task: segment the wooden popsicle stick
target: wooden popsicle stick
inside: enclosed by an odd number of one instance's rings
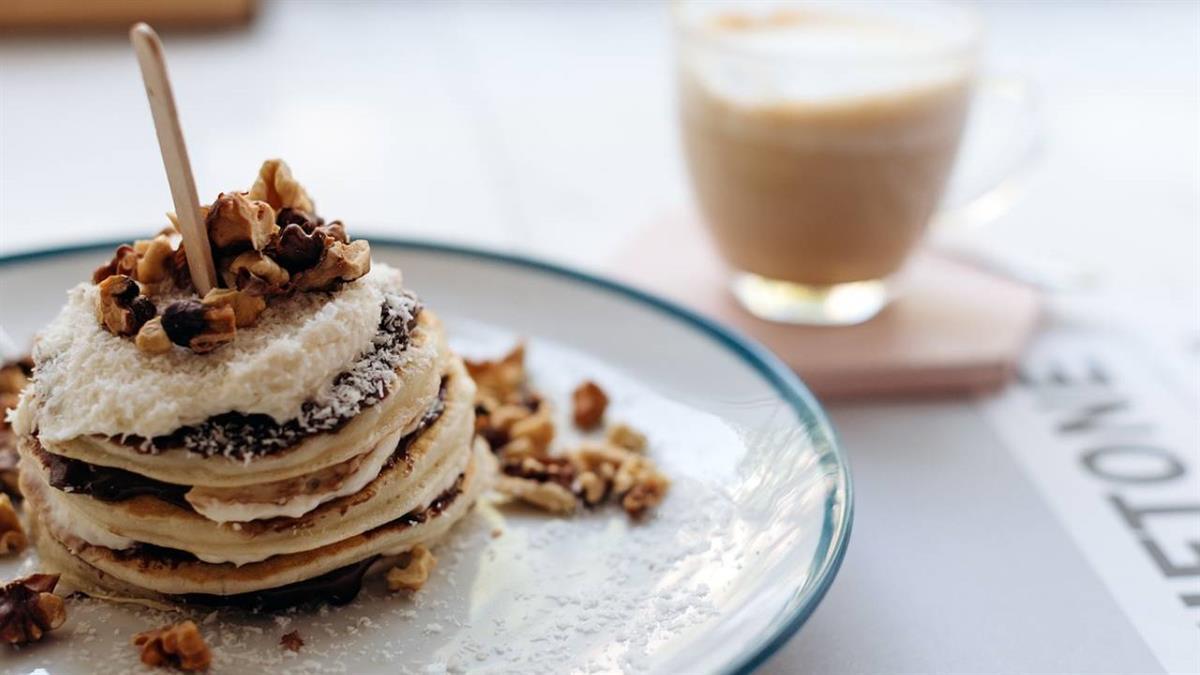
[[[211,249],[201,211],[197,192],[166,67],[162,44],[154,30],[146,23],[139,23],[130,28],[130,39],[137,56],[154,122],[161,153],[181,231],[191,279],[201,297],[218,285]]]

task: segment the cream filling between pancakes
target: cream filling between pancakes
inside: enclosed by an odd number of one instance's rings
[[[278,517],[298,518],[322,504],[340,497],[356,493],[377,477],[407,430],[401,429],[387,436],[370,451],[348,461],[302,478],[306,484],[316,483],[323,490],[305,493],[279,493],[293,487],[296,480],[245,490],[238,490],[223,498],[217,490],[192,489],[184,497],[197,512],[210,520],[220,523],[262,520]],[[347,473],[347,465],[354,465]]]

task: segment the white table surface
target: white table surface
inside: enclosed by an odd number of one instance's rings
[[[601,270],[636,229],[688,206],[690,199],[677,139],[666,9],[659,3],[331,3],[270,1],[249,30],[164,37],[201,196],[248,185],[263,157],[284,156],[323,208],[360,232],[443,238],[517,250]],[[831,411],[850,452],[858,483],[858,521],[845,567],[829,597],[800,635],[764,666],[766,672],[983,671],[1156,671],[1158,664],[1046,511],[1041,498],[984,428],[971,401],[838,405]],[[1073,298],[1122,319],[1165,326],[1155,337],[1168,352],[1200,354],[1200,3],[1180,1],[1155,4],[990,2],[978,5],[989,27],[988,70],[1029,77],[1041,93],[1048,144],[1021,202],[992,225],[968,235],[970,242],[1010,257],[1084,270],[1095,284]],[[0,36],[0,254],[143,232],[171,206],[135,61],[123,35],[47,38]],[[1012,540],[1040,551],[1038,564],[1023,564],[994,542]],[[914,500],[912,487],[926,485],[943,499]],[[894,448],[899,432],[910,442]]]

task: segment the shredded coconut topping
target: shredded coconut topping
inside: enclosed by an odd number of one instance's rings
[[[365,409],[378,403],[386,397],[394,383],[422,307],[414,294],[385,294],[379,328],[368,350],[347,370],[337,375],[328,391],[302,404],[300,416],[279,424],[268,415],[233,413],[217,415],[197,425],[183,427],[169,435],[156,437],[140,446],[143,451],[154,453],[173,447],[181,447],[207,457],[220,454],[234,459],[247,460],[287,448],[312,435],[338,429]]]

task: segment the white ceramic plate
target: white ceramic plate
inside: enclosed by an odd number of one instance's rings
[[[214,672],[633,672],[686,673],[750,671],[789,638],[810,615],[836,574],[847,544],[852,514],[850,478],[831,426],[811,395],[788,369],[753,343],[682,309],[613,282],[527,259],[440,244],[372,241],[374,258],[403,268],[407,283],[444,319],[459,351],[478,356],[498,353],[519,337],[527,337],[533,382],[565,410],[569,390],[584,377],[596,379],[613,399],[609,416],[641,428],[650,438],[650,454],[675,482],[665,502],[649,521],[634,524],[615,506],[562,520],[521,508],[482,503],[436,551],[440,563],[430,583],[416,595],[388,595],[376,578],[352,605],[257,616],[230,610],[194,613],[214,651]],[[0,669],[10,672],[94,673],[139,668],[131,635],[179,617],[82,599],[69,602],[69,622],[44,642],[15,652],[0,646]],[[21,345],[57,312],[67,287],[88,277],[112,245],[0,258],[0,324]],[[0,575],[7,579],[38,567],[34,555],[0,563]],[[279,648],[279,637],[297,629],[306,644],[297,655]]]

